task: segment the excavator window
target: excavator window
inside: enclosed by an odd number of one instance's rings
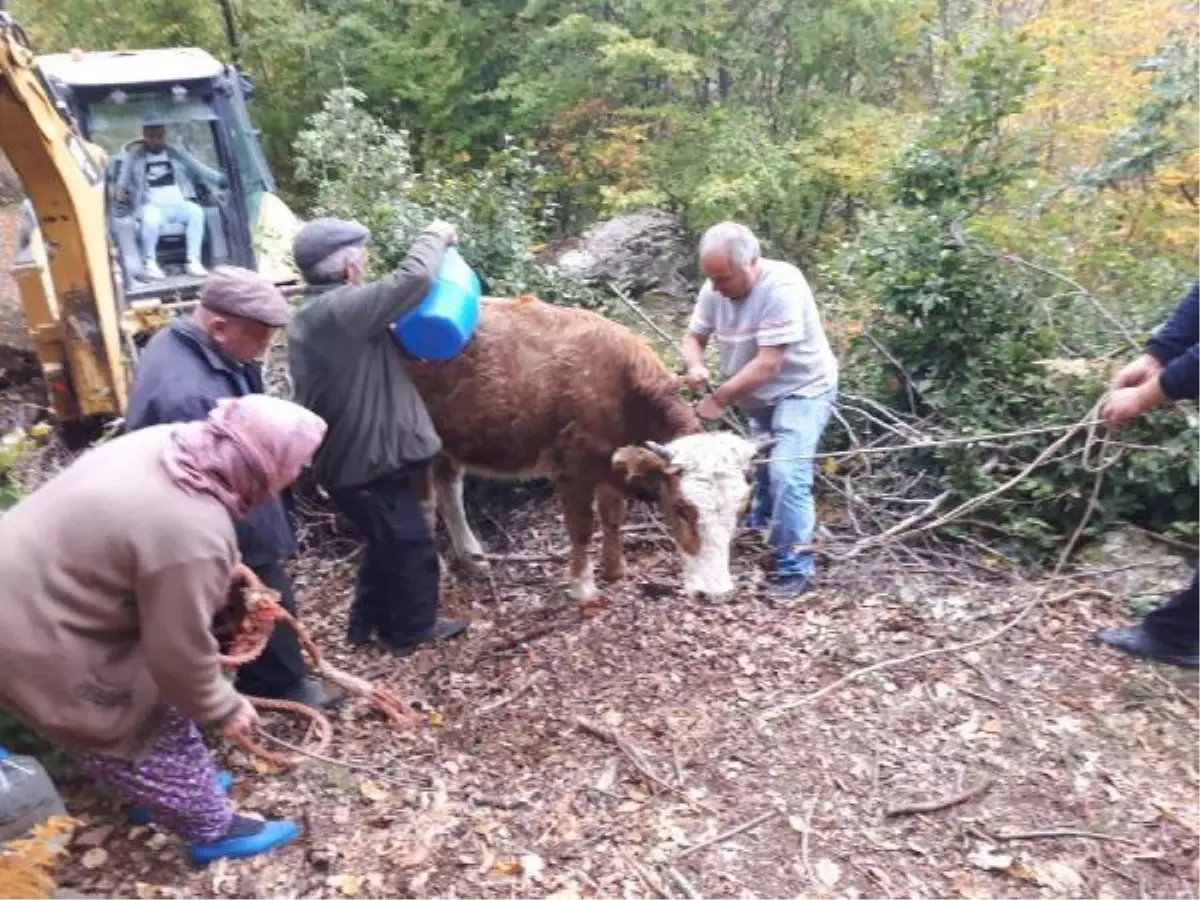
[[[186,159],[188,196],[183,199],[199,207],[202,226],[200,261],[207,268],[229,261],[231,240],[227,206],[230,181],[222,161],[217,133],[220,122],[212,106],[201,97],[154,93],[132,96],[114,92],[115,96],[83,104],[84,127],[92,141],[104,148],[110,159],[107,175],[108,218],[124,276],[125,296],[131,299],[189,279],[186,212],[164,215],[155,209],[148,212],[161,218],[157,242],[146,236],[143,224],[150,200],[143,178],[149,131],[161,130],[166,146],[177,152],[176,159]],[[154,243],[156,273],[147,264],[147,241]],[[123,181],[121,176],[130,164],[142,165]]]

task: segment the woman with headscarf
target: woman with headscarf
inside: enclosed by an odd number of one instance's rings
[[[93,448],[15,506],[0,521],[0,705],[73,756],[82,768],[186,841],[193,862],[254,855],[286,844],[300,831],[291,821],[264,821],[235,814],[197,726],[219,728],[228,738],[249,734],[258,721],[253,707],[222,674],[212,620],[236,585],[251,577],[238,559],[233,521],[295,480],[323,439],[324,420],[296,404],[260,394],[220,402],[205,420],[144,428]]]

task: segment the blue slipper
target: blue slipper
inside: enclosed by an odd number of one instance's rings
[[[188,854],[194,866],[203,866],[219,858],[246,858],[276,849],[287,844],[299,836],[301,829],[295,822],[284,820],[259,820],[241,816],[235,816],[226,837],[208,843],[188,845]]]
[[[131,807],[128,813],[127,819],[130,824],[136,826],[149,824],[153,818],[152,811],[143,807]],[[233,775],[226,771],[219,771],[216,776],[216,784],[227,795],[233,784]]]

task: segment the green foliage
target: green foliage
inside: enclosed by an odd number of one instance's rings
[[[1033,422],[1077,420],[1092,405],[1124,340],[1113,319],[1140,340],[1179,297],[1184,279],[1194,276],[1197,239],[1197,41],[1189,10],[1168,0],[1097,0],[1085,11],[1066,0],[1016,6],[923,0],[389,0],[366,4],[340,0],[231,0],[242,45],[242,63],[259,85],[252,112],[274,168],[300,213],[352,216],[373,229],[378,270],[396,264],[415,231],[436,215],[459,225],[463,251],[496,293],[531,291],[557,302],[598,305],[597,294],[535,260],[542,242],[578,233],[597,218],[650,205],[679,213],[693,233],[721,219],[741,219],[761,236],[767,252],[802,264],[834,329],[864,327],[900,367],[863,338],[852,343],[843,378],[856,390],[906,410],[911,399],[946,432],[1007,431]],[[217,2],[177,8],[160,0],[18,0],[15,12],[42,51],[191,44],[230,57]],[[1098,524],[1119,516],[1177,530],[1195,513],[1195,427],[1162,410],[1127,431],[1129,442],[1164,446],[1164,453],[1129,452],[1108,475]],[[1030,546],[1047,550],[1073,526],[1093,483],[1077,454],[1039,472],[985,514]],[[991,448],[968,447],[916,459],[964,495],[991,487],[1006,470],[979,475]],[[1047,360],[1091,360],[1085,374],[1057,374]],[[1046,443],[1040,437],[1021,444],[1009,462],[1027,463]]]
[[[997,36],[965,59],[962,65],[962,85],[946,102],[919,141],[909,148],[893,173],[892,185],[898,201],[907,206],[939,207],[952,214],[970,210],[990,200],[1034,164],[1033,156],[1014,157],[1014,135],[1003,133],[1004,120],[1021,109],[1022,99],[1036,81],[1041,61],[1033,47]]]
[[[900,158],[890,177],[898,204],[872,216],[844,257],[844,289],[865,290],[879,303],[867,327],[883,348],[882,356],[868,344],[857,349],[850,378],[898,407],[913,401],[919,414],[933,417],[953,434],[1002,432],[1030,424],[1079,421],[1103,392],[1102,373],[1089,366],[1073,373],[1054,363],[1072,344],[1099,353],[1081,319],[1055,319],[1044,312],[1062,291],[1062,283],[1040,268],[1005,266],[1003,252],[989,241],[990,221],[982,215],[1031,164],[1021,138],[1004,127],[1036,79],[1037,60],[1027,47],[999,42],[982,47],[962,65],[962,88]],[[1181,434],[1177,417],[1159,413],[1139,422],[1128,440],[1163,446],[1163,453],[1127,455],[1107,473],[1098,525],[1127,517],[1161,526],[1196,513],[1195,423]],[[1051,552],[1084,512],[1094,475],[1077,442],[1064,459],[1034,472],[1007,496],[979,512],[1034,551]],[[989,491],[1033,459],[1058,435],[1030,437],[1001,456],[989,445],[946,448],[921,461],[964,498]],[[1005,464],[984,475],[984,461],[994,458]]]
[[[36,450],[38,443],[24,429],[15,428],[0,436],[0,512],[14,505],[21,499],[22,493],[19,485],[13,478],[12,471],[27,455]]]
[[[406,132],[388,127],[362,108],[363,93],[345,86],[331,92],[321,110],[313,115],[295,142],[296,178],[312,191],[312,214],[355,219],[368,227],[373,233],[373,262],[376,273],[389,270],[399,264],[416,234],[436,218],[455,223],[463,256],[480,272],[491,292],[505,294],[532,292],[549,301],[596,307],[601,304],[593,291],[536,262],[535,247],[555,213],[552,205],[542,204],[534,216],[532,186],[541,173],[533,155],[512,143],[489,156],[482,165],[470,168],[429,167],[416,172]]]
[[[1200,101],[1200,82],[1197,78],[1198,50],[1195,41],[1177,41],[1164,48],[1157,56],[1144,62],[1139,68],[1156,73],[1149,98],[1138,109],[1133,123],[1116,134],[1098,164],[1077,174],[1078,183],[1091,187],[1116,187],[1135,179],[1144,177],[1195,152],[1197,148],[1197,108]]]

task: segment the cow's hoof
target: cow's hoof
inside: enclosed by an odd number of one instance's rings
[[[586,579],[580,579],[570,582],[567,593],[570,598],[577,601],[590,601],[595,599],[599,596],[599,592],[595,583],[590,577]]]
[[[606,564],[601,567],[601,575],[604,581],[613,582],[623,580],[627,574],[627,569],[623,560],[614,564]]]

